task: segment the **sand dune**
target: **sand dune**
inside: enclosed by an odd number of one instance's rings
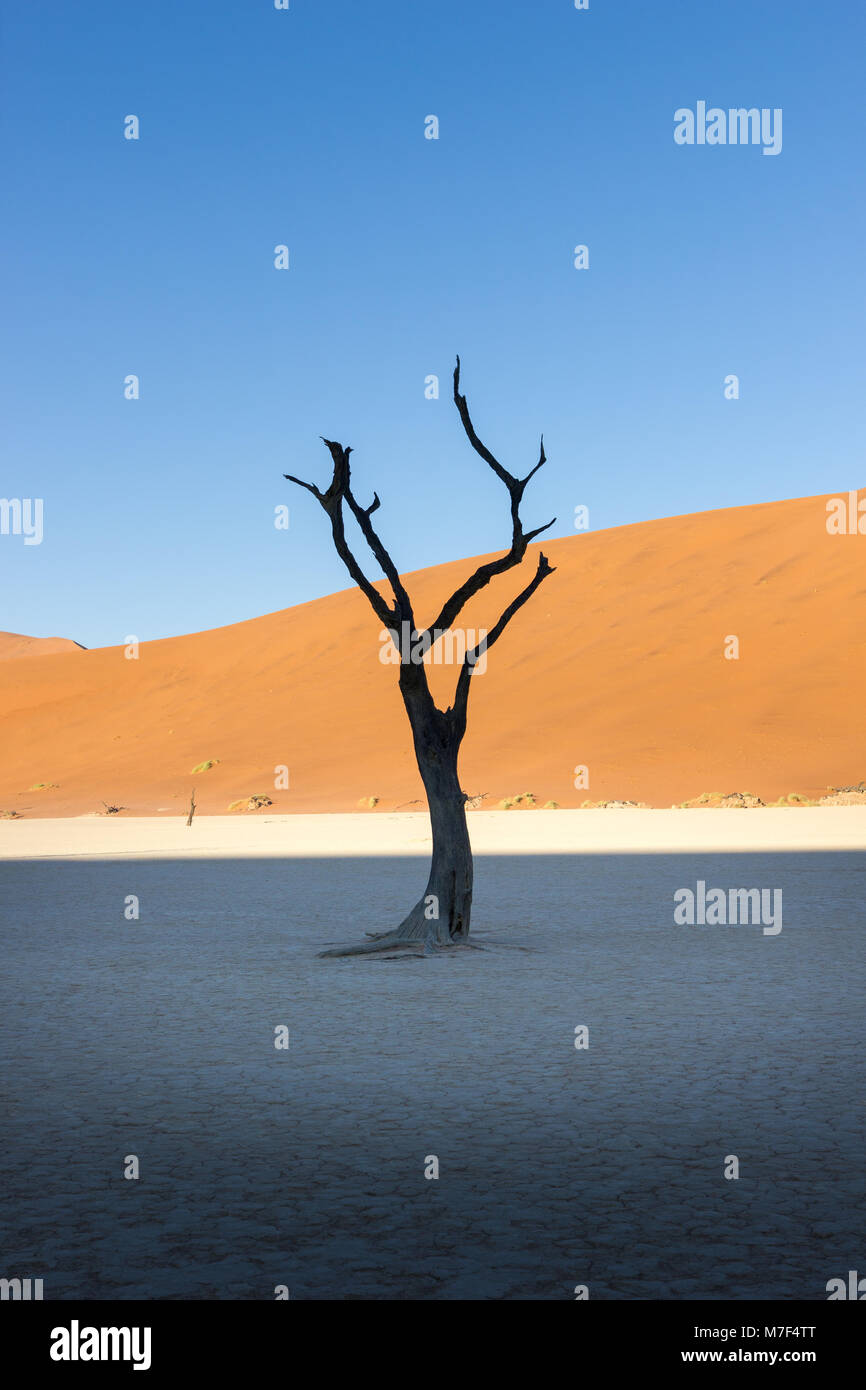
[[[861,697],[866,684],[866,540],[827,534],[824,496],[665,519],[550,541],[544,548],[556,570],[489,655],[487,670],[473,678],[469,728],[461,760],[463,786],[471,794],[489,793],[485,807],[522,791],[568,806],[615,797],[666,807],[706,791],[748,791],[769,801],[794,791],[813,797],[866,776]],[[0,679],[3,755],[0,771],[0,809],[36,817],[92,814],[108,801],[137,816],[178,814],[194,784],[200,813],[225,813],[230,803],[260,793],[272,797],[272,812],[355,811],[360,798],[379,797],[378,810],[409,809],[422,795],[393,668],[380,663],[379,626],[359,592],[351,590],[226,628],[143,644],[137,660],[124,659],[124,648],[48,650],[42,642],[6,634],[0,640]],[[418,619],[425,623],[474,562],[462,560],[407,576]],[[466,609],[465,627],[488,627],[528,579],[536,546],[521,570],[496,581]],[[453,666],[433,668],[434,687],[442,695],[456,677]],[[289,790],[274,790],[275,767],[289,767]],[[574,788],[575,766],[589,768],[589,788]],[[739,660],[724,658],[729,636],[739,639]],[[14,644],[29,641],[40,654],[17,652]]]
[[[8,632],[0,632],[0,660],[14,658],[49,655],[58,652],[68,652],[84,650],[82,646],[70,639],[61,637],[39,638]]]

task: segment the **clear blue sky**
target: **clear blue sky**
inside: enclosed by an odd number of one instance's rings
[[[575,505],[589,505],[592,529],[674,514],[854,487],[864,482],[864,6],[857,0],[593,0],[583,13],[569,0],[367,0],[296,0],[282,13],[268,0],[175,0],[6,3],[2,3],[2,118],[5,328],[2,379],[5,444],[0,496],[44,498],[43,544],[0,535],[0,628],[105,645],[225,625],[347,586],[317,503],[281,479],[285,471],[323,482],[328,461],[319,433],[353,445],[358,496],[381,495],[380,530],[403,570],[500,548],[509,539],[504,490],[465,444],[448,390],[455,351],[479,431],[515,472],[533,465],[542,428],[550,461],[526,494],[527,525],[559,516],[553,535],[572,533]],[[674,110],[697,103],[783,109],[783,151],[773,158],[752,147],[677,147]],[[289,503],[291,529],[274,530],[273,507]],[[590,270],[574,270],[572,247],[590,246]],[[290,246],[291,269],[272,268],[277,243]],[[140,376],[141,400],[124,400],[124,377]],[[741,399],[724,400],[726,374],[739,374]],[[125,115],[140,117],[140,140],[123,139]],[[442,398],[425,400],[424,378],[439,374]],[[440,140],[424,139],[424,116],[440,118]]]

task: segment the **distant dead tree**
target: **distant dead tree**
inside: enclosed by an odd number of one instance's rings
[[[453,379],[454,400],[469,443],[503,483],[509,495],[512,527],[511,549],[498,558],[483,564],[446,600],[430,628],[417,632],[411,601],[393,561],[370,520],[381,504],[376,492],[369,507],[362,507],[351,490],[349,457],[353,449],[323,438],[333,460],[333,476],[326,491],[286,473],[285,478],[311,492],[327,513],[337,553],[401,653],[399,687],[411,727],[417,764],[427,795],[433,838],[432,860],[426,891],[396,929],[371,935],[369,942],[321,952],[322,956],[345,956],[391,952],[403,948],[429,952],[468,942],[473,884],[473,863],[466,818],[466,795],[460,787],[457,766],[459,749],[466,730],[470,679],[479,657],[495,644],[512,618],[553,570],[542,553],[533,577],[476,647],[465,651],[459,670],[453,705],[442,711],[431,697],[424,660],[407,659],[403,634],[411,633],[413,653],[429,650],[438,638],[448,632],[465,605],[494,578],[521,564],[530,541],[553,525],[556,519],[525,533],[518,513],[526,485],[546,461],[542,436],[538,462],[523,479],[515,478],[495,457],[476,434],[464,395],[460,394],[460,360],[458,356]],[[365,576],[346,539],[344,505],[348,508],[390,586],[394,601],[389,602]]]
[[[191,793],[190,806],[186,823],[187,827],[191,826],[193,821],[194,815],[197,807],[194,798],[194,787]]]

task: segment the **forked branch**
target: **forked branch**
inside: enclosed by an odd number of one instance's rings
[[[352,493],[349,457],[353,449],[323,438],[333,460],[333,476],[325,492],[313,484],[286,473],[285,478],[311,492],[329,515],[335,547],[350,575],[368,599],[379,620],[390,630],[407,621],[414,632],[415,625],[411,601],[394,563],[370,520],[381,504],[376,492],[369,507],[363,508]],[[528,532],[524,531],[519,510],[526,486],[546,461],[542,435],[538,461],[524,478],[518,478],[503,466],[477,434],[469,412],[466,396],[460,393],[460,359],[458,355],[453,378],[455,403],[470,444],[504,484],[509,494],[512,525],[511,548],[503,555],[479,566],[446,601],[425,635],[432,643],[439,634],[449,629],[468,601],[497,576],[520,564],[531,541],[554,525],[555,519]],[[480,654],[492,646],[513,616],[552,570],[542,553],[534,578],[509,606],[479,647],[465,656],[458,681],[454,711],[464,726],[470,674]],[[345,501],[391,588],[395,601],[390,605],[365,574],[346,540],[343,507]]]
[[[430,628],[433,634],[449,629],[466,604],[495,577],[520,564],[530,542],[553,525],[556,519],[525,533],[519,513],[520,504],[527,484],[546,461],[542,435],[538,461],[524,479],[517,478],[504,467],[478,436],[469,412],[466,396],[460,393],[460,359],[458,355],[454,372],[454,400],[469,442],[505,485],[509,493],[512,524],[512,540],[510,550],[497,559],[480,565],[468,579],[447,599]]]
[[[320,503],[330,518],[335,548],[352,578],[368,599],[376,614],[389,630],[397,623],[408,621],[414,628],[414,617],[410,600],[394,563],[369,519],[381,504],[377,493],[368,508],[363,508],[357,501],[351,489],[349,457],[353,449],[322,438],[332,457],[334,467],[331,483],[323,493],[315,485],[288,474],[283,477],[311,492]],[[394,597],[394,605],[389,605],[365,574],[346,540],[342,501],[347,503],[370,549],[390,584]]]
[[[458,738],[462,738],[465,731],[470,680],[478,659],[496,643],[515,614],[531,597],[546,577],[555,571],[544,554],[540,553],[536,571],[531,581],[508,606],[494,626],[475,648],[466,651],[459,674],[452,716]]]

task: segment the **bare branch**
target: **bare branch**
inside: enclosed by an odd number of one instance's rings
[[[530,582],[507,607],[495,625],[475,648],[465,654],[458,679],[452,716],[456,725],[458,737],[462,737],[465,731],[469,686],[473,670],[480,656],[494,645],[518,610],[527,602],[546,577],[555,572],[555,567],[550,566],[548,558],[540,552],[535,574]]]
[[[346,540],[342,510],[339,505],[330,511],[333,537],[337,552],[354,580],[366,595],[377,616],[389,630],[400,620],[400,614],[397,604],[389,605],[384,598],[362,571]]]
[[[524,534],[524,539],[527,545],[535,538],[551,527],[555,522],[556,518],[553,518],[547,523]]]
[[[485,460],[508,489],[511,506],[512,528],[512,541],[510,550],[495,560],[481,565],[446,601],[429,630],[434,633],[449,629],[467,602],[489,583],[491,579],[518,565],[524,559],[528,543],[554,525],[556,518],[528,533],[524,532],[519,514],[519,508],[526,485],[547,460],[542,435],[538,462],[524,479],[518,479],[504,468],[478,436],[469,413],[466,397],[460,393],[460,359],[458,355],[454,372],[454,399],[466,434],[475,451]]]
[[[315,485],[306,482],[291,475],[285,474],[284,478],[304,488],[312,493],[317,499],[321,501],[323,495]]]
[[[546,556],[540,552],[536,572],[531,581],[506,609],[494,627],[480,645],[473,650],[473,661],[476,661],[482,650],[487,651],[492,647],[517,611],[525,604],[546,577],[555,572],[555,568],[550,565]]]
[[[461,365],[458,354],[453,376],[454,392],[454,400],[461,418],[467,436],[476,452],[483,458],[506,485],[510,491],[517,481],[499,462],[478,436],[471,420],[465,395],[461,395],[459,390]]]
[[[314,486],[290,475],[284,475],[286,479],[303,487],[314,495],[330,517],[335,548],[351,577],[367,598],[376,615],[387,629],[391,629],[400,619],[402,615],[398,604],[389,605],[365,574],[350,548],[345,536],[342,503],[344,497],[363,517],[368,530],[375,536],[369,521],[369,513],[358,507],[349,493],[349,456],[351,448],[344,449],[336,442],[324,440],[334,460],[334,471],[330,485],[324,493]],[[375,510],[375,502],[370,510]]]
[[[398,618],[409,622],[414,629],[414,616],[409,595],[402,583],[396,566],[370,521],[370,516],[380,505],[378,495],[374,493],[374,500],[370,507],[365,509],[358,504],[347,482],[345,498],[373,554],[390,584],[395,598]]]
[[[543,436],[542,434],[540,446],[540,456],[538,462],[523,481],[523,486],[525,486],[546,461],[546,457],[544,449]]]

